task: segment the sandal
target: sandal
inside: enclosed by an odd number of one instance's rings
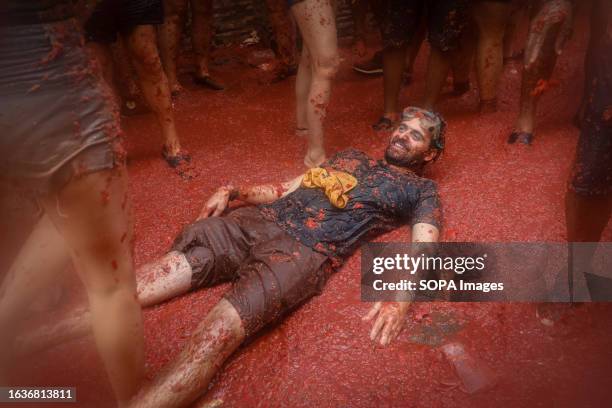
[[[170,155],[165,145],[162,150],[162,156],[169,166],[173,168],[178,168],[181,164],[186,163],[191,163],[191,157],[186,151],[182,150],[178,153],[174,155]]]
[[[527,145],[531,145],[534,137],[532,133],[517,131],[513,131],[508,138],[507,143],[509,144],[513,144],[517,142],[522,143]]]
[[[191,163],[191,156],[187,152],[183,150],[175,155],[169,155],[167,150],[165,146],[164,147],[161,154],[170,167],[174,169],[177,174],[184,180],[190,180],[198,176],[199,174],[195,168]]]
[[[375,124],[372,125],[373,130],[378,131],[388,131],[393,129],[394,127],[394,122],[390,119],[386,117],[382,116]]]
[[[162,156],[169,166],[173,168],[177,168],[182,164],[191,162],[191,156],[184,151],[182,151],[174,155],[170,155],[166,147],[164,147],[162,151]]]

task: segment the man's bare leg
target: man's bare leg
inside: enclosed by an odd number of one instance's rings
[[[530,23],[529,33],[525,49],[519,115],[515,125],[515,129],[508,138],[508,143],[514,143],[518,141],[529,145],[533,138],[537,104],[540,97],[548,87],[548,82],[553,72],[557,58],[571,30],[572,18],[572,7],[571,2],[563,0],[555,1],[551,0],[543,3],[542,7],[537,10]]]
[[[134,399],[129,407],[154,407],[158,408],[186,406],[193,402],[206,391],[211,380],[225,361],[239,346],[245,338],[245,334],[239,314],[229,301],[222,299],[198,326],[187,345],[176,359],[150,384],[144,387]]]
[[[508,21],[504,35],[503,51],[504,57],[504,63],[515,58],[514,44],[516,35],[517,33],[517,29],[520,25],[523,14],[522,8],[515,1],[511,5],[510,15],[509,16]]]
[[[451,62],[451,66],[453,77],[453,90],[451,95],[457,97],[461,96],[470,90],[470,75],[473,64],[476,45],[476,33],[472,30],[468,28],[463,33],[459,49],[452,53]]]
[[[134,71],[127,51],[122,38],[119,38],[111,47],[115,69],[115,80],[113,85],[117,92],[121,97],[121,113],[131,115],[148,112],[150,110],[144,101],[140,88],[136,82],[134,76]]]
[[[213,5],[212,0],[191,0],[192,24],[192,42],[196,60],[196,71],[194,77],[195,82],[200,85],[203,85],[215,90],[223,90],[224,86],[216,80],[211,77],[209,69],[209,64],[212,35],[212,29]]]
[[[372,127],[376,130],[391,130],[395,123],[399,118],[400,107],[399,106],[399,97],[402,85],[404,81],[404,75],[408,75],[411,81],[413,64],[417,56],[426,33],[426,29],[423,24],[413,35],[409,43],[398,47],[386,47],[383,51],[383,96],[384,100],[383,113],[382,117]]]
[[[477,69],[481,107],[481,112],[487,112],[496,111],[497,86],[501,75],[503,71],[503,42],[505,30],[511,11],[512,4],[492,1],[480,1],[472,5],[474,19],[478,28]]]
[[[43,215],[18,254],[0,288],[0,384],[5,385],[2,381],[7,373],[2,370],[9,370],[13,347],[13,343],[21,322],[25,318],[24,314],[32,300],[49,288],[63,271],[70,260],[70,256],[63,239],[47,215]]]
[[[357,60],[365,57],[367,52],[366,43],[366,21],[368,9],[368,0],[356,0],[351,2],[350,1],[353,23],[353,40],[352,49],[353,57]]]
[[[308,150],[303,163],[309,167],[315,167],[319,165],[325,160],[323,123],[331,93],[331,82],[338,69],[339,63],[335,17],[332,5],[329,1],[306,0],[293,5],[291,9],[300,30],[304,43],[304,48],[308,50],[312,75],[306,109],[308,136]]]
[[[155,114],[162,130],[166,152],[170,156],[176,156],[182,151],[176,129],[173,109],[168,81],[162,67],[158,53],[156,33],[155,29],[152,25],[135,26],[130,34],[124,38],[125,44],[132,58],[132,62],[138,76],[143,94],[147,102]]]
[[[137,287],[138,299],[142,307],[147,307],[161,303],[171,298],[187,293],[191,288],[192,270],[184,254],[173,250],[162,257],[139,268],[137,275],[138,277]]]
[[[608,195],[600,195],[586,196],[578,194],[572,190],[568,190],[565,199],[565,207],[567,231],[567,238],[568,242],[598,242],[612,214],[612,196]]]
[[[136,287],[133,269],[131,250],[132,227],[129,221],[127,201],[127,178],[124,166],[82,176],[72,181],[57,194],[44,199],[45,210],[66,242],[74,264],[87,290],[96,344],[109,376],[112,387],[121,406],[136,392],[142,378],[144,369],[143,336],[140,306],[136,300]]]
[[[393,122],[398,121],[399,111],[399,95],[402,83],[402,76],[404,71],[407,51],[407,46],[401,47],[387,47],[383,52],[383,78],[384,100],[384,110],[383,117],[388,119]],[[388,129],[379,129],[382,130],[390,130]]]
[[[307,47],[303,47],[300,57],[297,74],[295,91],[296,95],[296,135],[300,137],[308,137],[308,96],[309,96],[312,79],[312,71],[310,57]]]
[[[431,47],[426,78],[426,88],[424,101],[422,106],[424,109],[433,110],[447,78],[450,67],[450,59],[451,57],[449,52],[445,53],[433,47]]]
[[[535,129],[535,121],[537,104],[545,89],[545,81],[548,81],[552,74],[556,62],[557,56],[554,50],[554,43],[548,43],[548,49],[543,48],[543,55],[539,56],[535,63],[528,67],[524,66],[521,88],[519,115],[515,125],[516,132],[526,133],[532,135]]]
[[[136,273],[138,301],[142,307],[152,306],[188,292],[191,288],[192,270],[184,255],[180,252],[172,251],[162,257],[139,268]],[[25,355],[44,350],[72,339],[91,334],[92,326],[91,313],[87,307],[80,307],[68,313],[70,314],[58,322],[43,326],[19,336],[15,342],[16,355]],[[58,248],[58,254],[63,249]],[[68,250],[64,247],[64,253]]]
[[[164,0],[164,22],[159,28],[159,38],[160,54],[169,85],[172,95],[177,95],[184,90],[177,79],[177,67],[178,49],[182,28],[182,19],[186,12],[187,0]]]
[[[413,67],[419,52],[422,44],[425,39],[427,31],[425,23],[421,25],[410,41],[406,54],[404,70],[404,75],[405,83],[411,82],[412,80]]]
[[[275,80],[281,80],[295,74],[296,66],[296,52],[295,29],[294,24],[290,16],[286,0],[266,0],[266,4],[271,28],[274,36],[274,40],[276,44],[276,56],[280,63],[278,67]]]

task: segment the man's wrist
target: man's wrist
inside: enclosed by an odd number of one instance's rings
[[[231,201],[238,199],[240,194],[239,189],[233,185],[229,184],[219,188],[219,191],[227,192],[228,196],[228,200]]]

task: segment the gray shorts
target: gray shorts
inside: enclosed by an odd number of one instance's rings
[[[113,93],[103,81],[99,67],[85,47],[81,30],[74,19],[51,23],[4,26],[0,38],[0,127],[0,149],[2,156],[0,163],[0,173],[4,177],[41,191],[60,188],[73,176],[111,168],[117,163],[118,139],[120,133],[119,118]]]

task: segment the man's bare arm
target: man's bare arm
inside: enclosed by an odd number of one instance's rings
[[[372,341],[378,342],[382,345],[386,345],[396,338],[403,328],[405,321],[405,316],[410,306],[411,302],[403,301],[397,301],[395,302],[376,302],[364,318],[364,320],[371,320],[376,317],[370,333],[370,337]],[[439,237],[439,231],[434,225],[423,223],[416,223],[412,229],[412,243],[420,243],[437,242]]]
[[[286,182],[275,184],[269,184],[244,187],[231,187],[230,198],[234,198],[254,205],[261,204],[270,203],[289,194],[297,189],[300,185],[303,179],[303,175]]]
[[[270,203],[289,194],[297,189],[300,185],[304,176],[302,175],[291,180],[281,183],[250,186],[240,186],[228,185],[220,187],[206,203],[201,212],[198,219],[206,218],[210,216],[217,216],[221,215],[231,200],[239,200],[253,205]]]

